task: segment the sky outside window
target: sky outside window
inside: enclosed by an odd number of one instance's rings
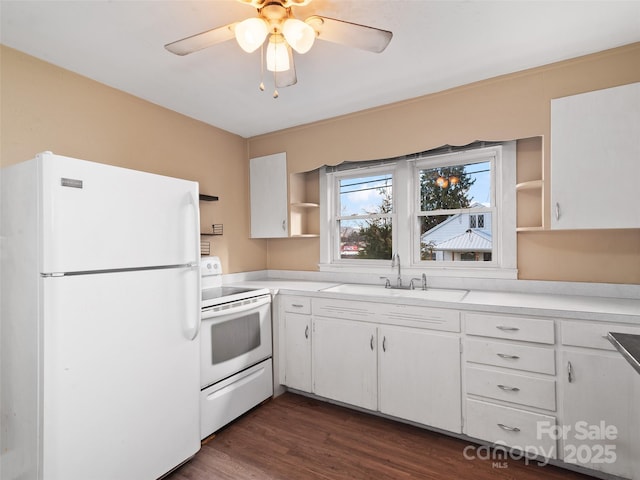
[[[368,176],[354,178],[340,179],[340,216],[363,215],[371,213],[380,213],[380,207],[385,194],[391,197],[392,187],[392,174]]]

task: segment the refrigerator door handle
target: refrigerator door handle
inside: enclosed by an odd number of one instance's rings
[[[200,235],[198,193],[191,192],[190,197],[190,205],[193,210],[193,230],[194,240],[193,251],[195,255],[193,264],[189,265],[192,270],[196,270],[196,274],[197,278],[196,282],[197,286],[193,293],[196,296],[195,309],[191,316],[194,320],[193,325],[188,325],[187,334],[187,338],[192,341],[198,337],[200,329],[201,303],[201,291],[198,254],[199,255],[200,249]]]
[[[190,197],[190,205],[193,210],[193,215],[194,223],[193,227],[194,241],[194,257],[192,265],[199,267],[200,261],[199,257],[200,255],[200,235],[199,212],[199,201],[197,197],[198,193],[191,192]],[[200,294],[200,285],[198,285],[198,305],[201,301]]]

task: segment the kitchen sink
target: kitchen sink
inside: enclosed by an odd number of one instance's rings
[[[426,290],[417,289],[411,290],[410,289],[386,288],[382,285],[358,284],[343,284],[327,288],[320,290],[325,292],[375,296],[382,298],[413,298],[438,301],[457,302],[461,301],[469,291],[466,290],[430,288]]]

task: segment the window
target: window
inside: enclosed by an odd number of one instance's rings
[[[377,171],[368,169],[358,174],[350,172],[335,175],[336,207],[334,232],[336,232],[333,250],[335,259],[345,261],[378,260],[390,260],[392,255],[393,221],[393,173],[387,170]]]
[[[491,156],[468,163],[449,163],[458,160],[454,154],[443,157],[439,156],[433,159],[424,159],[416,162],[417,187],[420,205],[417,220],[420,226],[418,234],[421,261],[453,262],[458,261],[490,261],[494,247],[491,217],[495,215],[493,177],[494,161]]]
[[[321,270],[388,275],[392,253],[399,253],[404,274],[418,277],[422,273],[450,276],[470,276],[492,278],[516,278],[515,187],[515,141],[502,144],[470,146],[463,148],[448,148],[373,162],[355,162],[327,168],[321,176],[321,191],[327,193],[321,200]]]

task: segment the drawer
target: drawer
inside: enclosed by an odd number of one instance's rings
[[[615,350],[615,348],[606,337],[609,332],[614,332],[640,334],[640,327],[624,325],[619,325],[607,323],[578,322],[570,321],[563,321],[561,327],[561,340],[563,345],[593,348],[607,350]]]
[[[471,399],[466,399],[466,434],[472,437],[517,448],[549,458],[557,458],[557,447],[556,442],[551,435],[538,433],[539,426],[545,426],[550,427],[557,424],[555,417],[525,411],[513,408],[501,406]]]
[[[552,411],[556,411],[556,380],[502,372],[482,368],[467,366],[465,370],[465,381],[467,393],[532,407],[535,407]]]
[[[285,312],[304,314],[311,314],[311,297],[303,297],[283,295],[282,297],[283,307]]]
[[[553,320],[532,319],[523,317],[492,314],[468,313],[465,316],[465,329],[467,334],[487,337],[500,338],[524,341],[547,344],[555,344],[554,324]]]
[[[555,351],[551,348],[547,348],[507,342],[500,342],[471,338],[467,338],[464,345],[464,349],[466,361],[476,363],[515,369],[552,375],[556,374],[555,355]]]

